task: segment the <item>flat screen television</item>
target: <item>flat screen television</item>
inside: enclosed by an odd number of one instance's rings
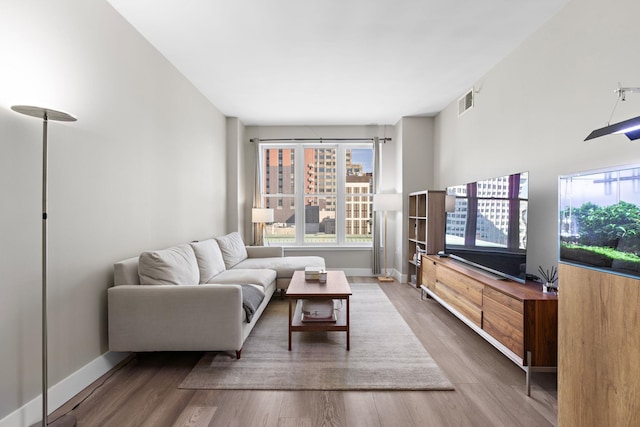
[[[636,278],[640,277],[640,165],[616,167],[567,175],[559,177],[559,208],[560,212],[559,225],[559,261]]]
[[[447,187],[447,214],[445,244],[446,255],[491,273],[499,278],[507,278],[524,283],[526,278],[527,244],[528,176],[528,172],[522,172],[454,186]]]

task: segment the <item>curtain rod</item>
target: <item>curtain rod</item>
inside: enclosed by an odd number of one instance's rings
[[[321,143],[325,141],[368,141],[381,142],[385,143],[388,141],[392,141],[392,138],[388,137],[381,138],[379,137],[373,137],[369,138],[272,138],[268,139],[252,138],[251,137],[250,142],[288,142],[311,141],[318,141]]]

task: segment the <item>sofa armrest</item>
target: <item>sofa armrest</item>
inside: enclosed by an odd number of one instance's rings
[[[108,289],[108,313],[109,347],[110,351],[196,351],[219,350],[238,350],[242,348],[243,340],[243,315],[241,286],[237,285],[122,285]]]
[[[284,257],[284,248],[280,246],[246,246],[247,252],[249,258],[259,258],[280,257]]]

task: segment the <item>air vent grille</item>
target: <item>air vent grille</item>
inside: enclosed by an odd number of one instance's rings
[[[469,110],[473,108],[474,102],[473,89],[471,89],[458,100],[458,116],[462,115]]]

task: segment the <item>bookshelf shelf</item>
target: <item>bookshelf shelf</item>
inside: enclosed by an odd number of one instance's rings
[[[445,209],[445,191],[421,191],[409,194],[407,218],[408,224],[407,258],[408,272],[407,276],[409,284],[420,288],[420,262],[422,254],[435,254],[439,251],[444,249]]]

